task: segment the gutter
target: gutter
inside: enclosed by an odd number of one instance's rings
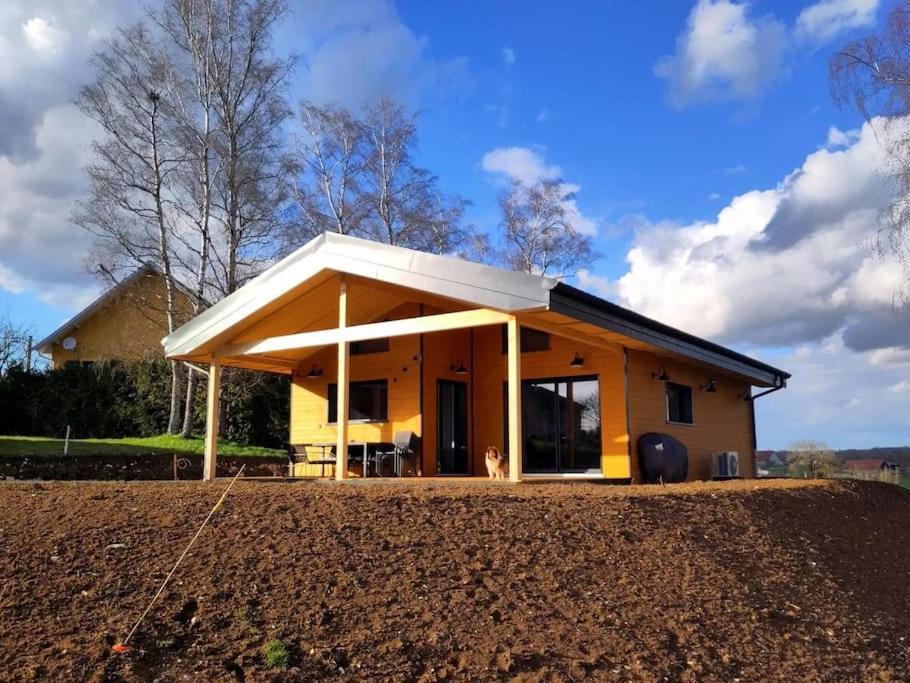
[[[757,443],[757,436],[755,415],[754,402],[756,399],[786,388],[786,379],[782,379],[779,385],[757,394],[746,398],[749,403],[749,408],[752,432],[753,462],[753,477],[758,478]]]

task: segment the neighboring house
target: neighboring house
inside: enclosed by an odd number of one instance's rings
[[[775,467],[786,466],[786,459],[777,452],[772,450],[758,450],[756,453],[756,458],[759,463],[768,466]]]
[[[688,446],[690,479],[711,478],[716,452],[737,451],[742,474],[754,475],[755,437],[752,386],[770,392],[785,387],[789,373],[640,315],[551,278],[535,276],[329,233],[318,237],[164,339],[166,357],[210,365],[205,478],[214,476],[217,447],[216,422],[221,366],[233,366],[291,375],[290,443],[349,453],[391,440],[396,433],[412,432],[419,437],[419,455],[412,469],[422,475],[485,475],[484,453],[489,444],[509,455],[510,476],[514,481],[537,476],[640,480],[636,444],[642,433],[662,431]],[[348,458],[340,458],[335,476],[347,477]],[[319,475],[321,468],[309,464],[305,473]]]
[[[879,471],[891,474],[900,472],[900,468],[898,463],[881,459],[856,459],[852,460],[845,460],[841,469],[851,472],[877,472]]]
[[[50,359],[51,366],[55,368],[74,363],[91,363],[108,360],[132,360],[152,356],[162,357],[161,340],[168,332],[166,313],[166,288],[163,274],[152,265],[141,267],[109,290],[38,344],[37,351]],[[178,286],[176,293],[180,321],[185,321],[192,317],[192,296],[185,288]]]

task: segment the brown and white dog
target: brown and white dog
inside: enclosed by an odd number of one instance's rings
[[[485,461],[488,474],[490,479],[505,479],[508,468],[508,460],[497,448],[491,445],[487,449],[485,455]]]

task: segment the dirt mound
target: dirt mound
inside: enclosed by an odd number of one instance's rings
[[[239,483],[136,636],[132,652],[113,656],[109,647],[125,635],[224,486],[194,483],[2,484],[0,492],[0,666],[4,679],[105,680],[226,680],[369,679],[408,680],[467,679],[567,680],[584,678],[650,680],[897,680],[910,678],[910,493],[894,486],[868,482],[750,482],[621,488],[585,484],[510,486],[259,481]],[[268,669],[262,646],[277,639],[284,644],[287,670]]]

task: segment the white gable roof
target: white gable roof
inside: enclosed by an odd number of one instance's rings
[[[323,271],[333,271],[385,282],[478,306],[508,312],[546,308],[549,302],[549,292],[558,283],[555,279],[507,270],[333,233],[323,233],[163,339],[166,356],[189,356],[215,338],[226,333],[279,297],[293,290]]]

